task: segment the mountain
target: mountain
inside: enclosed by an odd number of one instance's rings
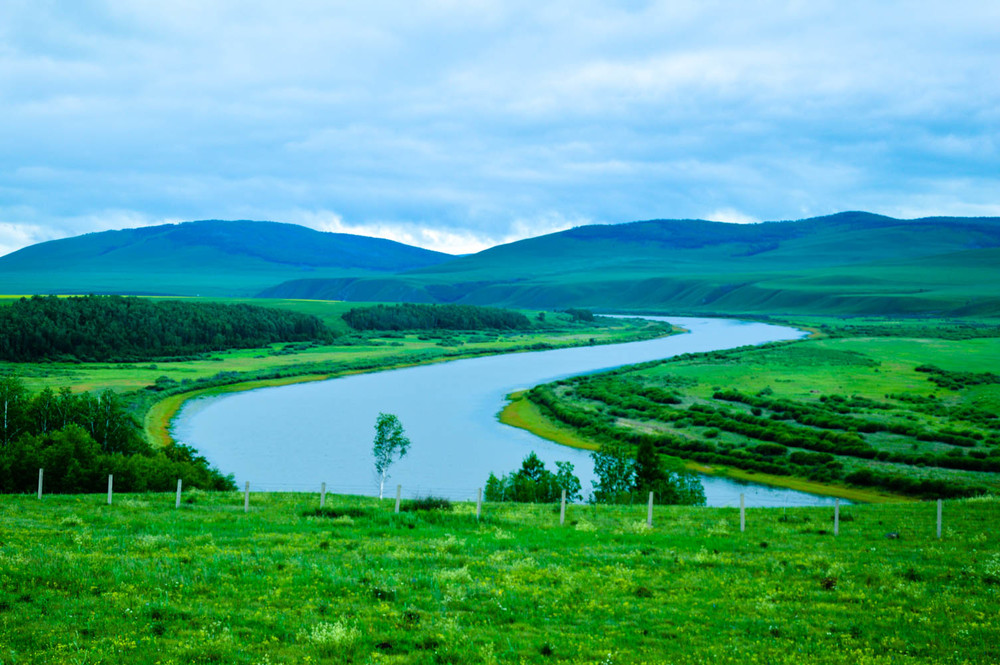
[[[378,238],[315,231],[302,226],[272,222],[206,220],[133,229],[95,233],[37,244],[0,257],[0,284],[4,293],[131,293],[185,295],[251,295],[274,284],[306,275],[324,278],[356,278],[426,267],[454,258],[449,255]]]
[[[667,310],[713,313],[946,314],[1000,316],[1000,218],[965,218],[939,217],[905,220],[861,212],[847,212],[811,219],[743,225],[693,220],[654,220],[622,224],[587,226],[495,247],[479,253],[392,276],[332,279],[297,279],[262,291],[263,296],[381,301],[449,302],[526,307],[591,307],[601,309]]]

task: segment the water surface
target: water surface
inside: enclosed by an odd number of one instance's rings
[[[173,423],[174,439],[193,446],[224,473],[233,473],[241,488],[246,480],[257,490],[316,490],[325,481],[329,492],[377,495],[378,488],[371,451],[376,418],[380,411],[398,415],[412,443],[408,455],[393,465],[387,487],[402,484],[404,496],[436,495],[457,499],[472,499],[492,471],[498,475],[517,469],[525,456],[533,451],[555,472],[555,460],[572,462],[587,492],[594,477],[589,453],[549,442],[528,432],[500,424],[496,418],[508,393],[562,378],[692,352],[700,352],[802,337],[803,333],[795,329],[758,323],[706,318],[652,317],[682,326],[691,332],[666,338],[633,343],[491,356],[196,399],[186,404]],[[703,476],[708,506],[738,505],[740,492],[746,494],[747,506],[819,505],[832,503],[832,498]]]

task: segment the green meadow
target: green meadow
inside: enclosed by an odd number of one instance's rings
[[[322,512],[317,494],[251,494],[249,513],[244,513],[242,494],[190,492],[175,510],[173,494],[117,495],[109,506],[103,496],[4,496],[0,505],[0,664],[366,663],[851,663],[991,663],[1000,659],[996,620],[1000,610],[1000,499],[980,498],[944,502],[942,539],[937,539],[934,503],[844,506],[835,536],[832,508],[748,509],[743,533],[737,509],[655,507],[652,528],[646,527],[646,507],[569,505],[565,524],[560,527],[558,505],[486,504],[478,521],[474,502],[421,511],[410,501],[395,515],[391,500],[328,495]]]

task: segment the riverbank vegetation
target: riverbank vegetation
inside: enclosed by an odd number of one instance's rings
[[[153,449],[142,435],[142,429],[118,395],[109,389],[96,394],[86,393],[72,394],[67,387],[57,393],[48,388],[30,396],[23,383],[14,376],[0,377],[0,493],[33,492],[38,486],[40,468],[46,472],[45,488],[49,492],[73,493],[101,491],[109,475],[114,476],[117,487],[123,491],[162,491],[173,487],[179,478],[188,487],[223,490],[234,488],[233,481],[209,466],[206,460],[189,447],[176,445]]]
[[[831,319],[820,326],[821,335],[808,340],[684,356],[535,387],[525,395],[542,414],[594,444],[654,445],[661,453],[678,456],[711,467],[716,465],[774,477],[802,478],[825,484],[872,488],[915,497],[954,497],[1000,491],[1000,330],[994,325],[933,326],[931,322],[876,322],[839,325]]]
[[[649,339],[672,333],[670,325],[646,321],[598,318],[588,321],[564,312],[520,312],[532,325],[526,330],[467,330],[353,331],[342,317],[359,303],[279,300],[275,301],[223,299],[200,300],[188,299],[184,303],[193,307],[238,306],[266,303],[267,309],[318,320],[331,338],[265,344],[254,348],[232,348],[138,362],[76,362],[80,358],[38,362],[0,362],[0,376],[17,376],[32,394],[47,388],[57,393],[65,387],[76,393],[114,391],[134,418],[144,426],[146,440],[160,446],[170,444],[169,421],[187,398],[210,391],[227,391],[307,380],[484,355]],[[11,307],[21,301],[18,297],[0,301]],[[120,299],[145,303],[157,299]]]
[[[33,665],[67,662],[141,665],[195,663],[271,664],[341,662],[490,664],[497,663],[710,663],[741,665],[748,663],[988,663],[1000,660],[994,620],[1000,610],[1000,504],[996,498],[946,501],[942,539],[936,539],[934,504],[870,505],[841,508],[839,535],[833,536],[832,508],[748,509],[746,532],[740,533],[738,509],[655,506],[652,529],[645,526],[646,506],[569,506],[563,528],[556,507],[536,504],[485,504],[478,523],[473,502],[393,514],[393,501],[328,495],[322,512],[317,494],[253,494],[245,515],[241,493],[184,492],[179,510],[174,508],[174,493],[119,495],[109,507],[102,496],[0,496],[0,662]]]

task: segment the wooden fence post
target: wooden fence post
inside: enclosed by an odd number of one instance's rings
[[[653,521],[653,514],[654,492],[650,490],[648,499],[647,518],[647,526],[652,527]]]
[[[177,483],[175,505],[175,509],[179,509],[181,501],[182,489],[182,479],[178,477]]]
[[[745,526],[746,522],[745,517],[745,496],[742,492],[740,495],[740,529],[741,533],[745,531]]]
[[[565,489],[563,489],[561,495],[560,523],[560,526],[563,526],[565,522],[566,508],[566,503],[567,493]]]
[[[401,484],[397,484],[396,494],[395,513],[400,513],[401,495]]]
[[[941,539],[942,535],[942,507],[943,503],[941,499],[937,499],[937,521],[936,534],[938,539]]]
[[[482,488],[478,488],[477,493],[477,501],[476,516],[478,522],[481,518],[482,496],[483,492]]]
[[[249,481],[246,481],[245,485],[244,508],[244,512],[248,514],[249,508],[249,501],[250,485]]]
[[[37,497],[39,500],[42,498],[43,490],[43,475],[44,469],[40,467],[38,477],[38,484]]]
[[[839,535],[839,511],[840,507],[839,498],[835,498],[834,524],[833,532],[835,537]]]
[[[325,505],[326,487],[326,483],[322,481],[321,486],[320,509],[324,509]]]

